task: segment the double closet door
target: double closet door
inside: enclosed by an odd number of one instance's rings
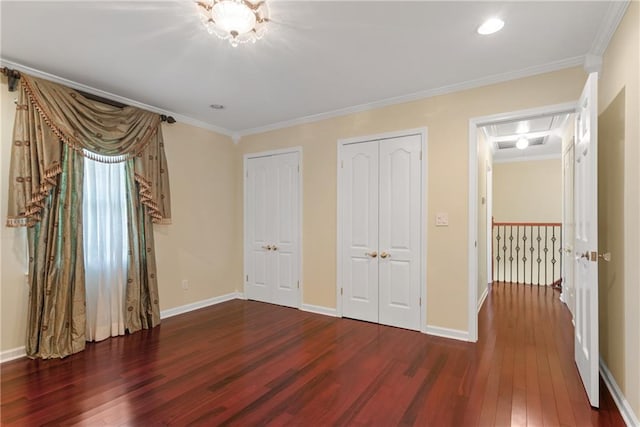
[[[373,322],[415,330],[420,329],[421,235],[422,178],[421,135],[410,135],[401,137],[342,145],[341,150],[341,209],[340,218],[342,230],[341,235],[341,285],[343,316]]]
[[[259,157],[250,157],[246,160],[245,185],[245,292],[248,299],[294,307],[299,307],[299,243],[299,199],[299,152],[289,153]]]

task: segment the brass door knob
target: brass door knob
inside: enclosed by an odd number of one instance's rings
[[[268,250],[271,250],[271,246],[269,245],[264,245],[263,244],[262,249]]]
[[[274,251],[278,250],[278,247],[274,245],[270,248]]]
[[[388,256],[390,259],[391,255],[385,252],[381,252],[383,253],[380,253],[380,257],[384,259],[386,259]]]
[[[378,254],[376,253],[378,252],[374,251],[372,252],[366,252],[365,255],[370,257],[372,258],[376,258]]]

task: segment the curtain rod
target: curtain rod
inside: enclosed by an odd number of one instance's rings
[[[8,88],[10,92],[14,92],[17,88],[18,81],[20,78],[20,72],[16,70],[5,67],[0,67],[0,73],[8,77]],[[106,98],[76,89],[74,89],[85,97],[98,102],[119,108],[125,107],[128,105]],[[177,123],[174,117],[163,114],[160,114],[161,120],[170,124]]]

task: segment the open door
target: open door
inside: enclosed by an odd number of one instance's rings
[[[575,333],[575,361],[592,407],[599,407],[599,381],[598,302],[598,253],[597,180],[597,74],[591,72],[579,101],[576,118],[575,163],[574,211],[575,219],[575,238],[574,242],[575,258],[575,273],[574,277],[576,290]]]

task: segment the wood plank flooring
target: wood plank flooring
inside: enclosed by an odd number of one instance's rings
[[[1,420],[3,425],[252,425],[321,425],[552,426],[625,425],[606,388],[601,382],[601,410],[591,410],[573,361],[573,331],[568,311],[553,290],[519,285],[494,284],[480,315],[480,341],[476,344],[454,341],[405,330],[346,319],[338,319],[256,302],[235,300],[165,320],[157,329],[88,345],[86,351],[62,360],[43,361],[23,359],[1,365]]]

